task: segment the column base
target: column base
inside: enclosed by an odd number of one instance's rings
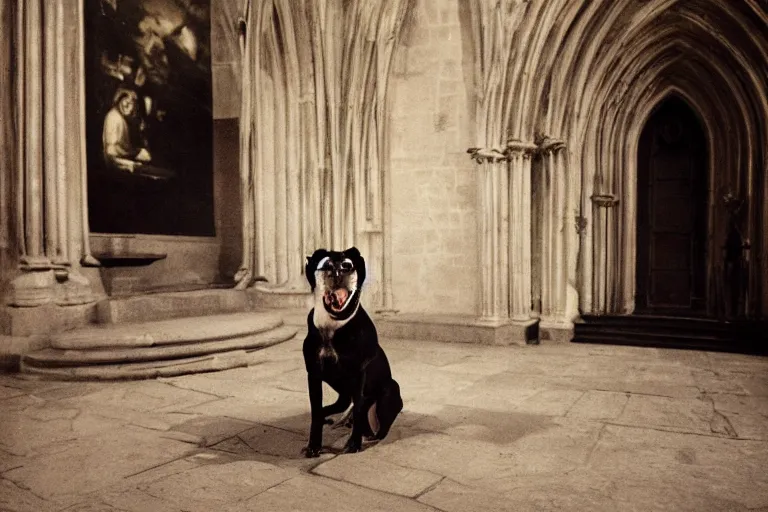
[[[51,303],[54,298],[56,281],[54,273],[49,266],[47,269],[23,271],[9,283],[6,301],[8,305],[16,307],[36,307]]]
[[[12,336],[0,334],[0,372],[18,372],[20,368],[20,362],[22,355],[33,351],[42,349],[48,346],[48,337],[43,335],[27,336]]]
[[[74,329],[93,323],[96,319],[96,302],[75,305],[61,306],[50,302],[35,308],[29,307],[16,307],[12,306],[0,307],[0,324],[2,328],[1,334],[14,337],[47,336],[53,333]]]
[[[561,317],[542,317],[539,325],[540,331],[540,341],[546,343],[569,343],[573,337],[574,329],[574,323]]]
[[[96,300],[91,288],[90,282],[82,275],[76,272],[70,270],[67,275],[65,280],[57,286],[54,301],[57,305],[64,306],[68,306],[92,303]]]

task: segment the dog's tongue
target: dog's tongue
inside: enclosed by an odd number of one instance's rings
[[[331,305],[332,309],[340,310],[344,305],[348,297],[348,291],[344,288],[340,288],[332,291],[327,291],[324,295],[324,300],[327,305]]]

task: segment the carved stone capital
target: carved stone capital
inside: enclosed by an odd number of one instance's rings
[[[474,147],[468,149],[466,153],[469,153],[471,158],[479,164],[485,162],[495,163],[496,162],[507,160],[507,155],[497,149],[491,148],[482,148]]]
[[[538,146],[534,143],[521,141],[517,139],[510,139],[507,144],[506,153],[509,157],[516,156],[521,156],[524,158],[529,158],[535,154],[538,148]]]
[[[564,141],[560,139],[547,136],[542,136],[537,142],[538,147],[536,152],[541,155],[554,153],[565,148],[566,146]]]
[[[593,203],[599,207],[606,208],[611,208],[616,206],[619,201],[618,197],[614,194],[593,194],[590,199],[591,199]]]

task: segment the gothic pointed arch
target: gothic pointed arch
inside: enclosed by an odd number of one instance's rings
[[[403,23],[410,9],[410,0],[380,0],[367,2],[275,0],[247,2],[241,43],[243,84],[241,108],[240,170],[243,210],[243,260],[236,279],[242,289],[251,285],[256,277],[268,281],[267,291],[304,291],[307,285],[302,275],[304,256],[321,247],[342,250],[356,244],[376,266],[370,270],[379,276],[371,281],[373,302],[388,307],[387,245],[387,174],[388,163],[387,94],[389,73]]]
[[[541,270],[534,273],[543,301],[540,315],[567,320],[581,313],[631,313],[635,306],[635,277],[637,145],[646,118],[661,98],[675,90],[700,114],[711,142],[709,215],[711,235],[707,251],[709,294],[715,293],[729,218],[729,205],[737,201],[743,204],[738,222],[745,241],[743,258],[748,274],[742,297],[748,316],[768,313],[768,253],[762,228],[768,221],[768,184],[764,171],[768,157],[768,80],[764,64],[768,55],[768,10],[763,3],[753,0],[741,2],[654,0],[640,3],[630,0],[583,2],[561,1],[527,3],[527,11],[515,29],[519,44],[509,64],[511,82],[507,89],[518,101],[508,120],[509,137],[521,140],[562,140],[565,149],[562,162],[542,160],[534,169],[534,188],[542,221],[537,232],[541,253],[536,258]],[[715,310],[722,298],[711,297]]]

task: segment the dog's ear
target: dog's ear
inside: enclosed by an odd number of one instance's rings
[[[316,286],[315,272],[320,261],[329,254],[326,249],[318,249],[310,256],[306,257],[305,262],[305,276],[310,286],[313,292]]]
[[[365,261],[360,252],[357,248],[353,246],[342,253],[352,261],[357,272],[357,283],[358,289],[361,289],[365,280],[366,276],[366,266]]]

